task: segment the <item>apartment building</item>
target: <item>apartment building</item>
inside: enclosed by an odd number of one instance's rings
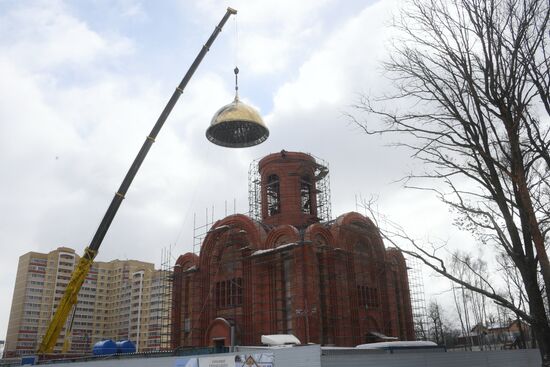
[[[168,272],[153,268],[154,264],[135,260],[115,260],[107,262],[95,262],[81,288],[76,306],[69,317],[55,348],[55,353],[65,350],[69,353],[88,354],[96,342],[105,339],[121,340],[128,339],[133,341],[139,351],[149,351],[162,349],[169,344],[169,340],[164,340],[163,335],[169,335],[169,312],[170,308]],[[30,252],[21,256],[19,261],[4,351],[4,357],[10,357],[35,353],[69,281],[73,270],[80,258],[72,248],[60,247],[48,253]]]

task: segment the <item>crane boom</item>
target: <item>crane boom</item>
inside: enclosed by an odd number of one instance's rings
[[[59,303],[56,311],[48,326],[47,330],[42,340],[38,350],[38,354],[52,353],[60,333],[73,306],[77,303],[77,297],[81,287],[90,269],[97,252],[87,247],[84,254],[80,259],[73,272],[71,278]]]
[[[39,346],[37,353],[42,354],[52,353],[60,333],[66,321],[72,307],[76,304],[78,294],[102,242],[124,198],[127,191],[158,134],[189,81],[216,38],[231,15],[238,12],[234,9],[227,7],[227,11],[205,44],[202,48],[158,118],[153,128],[143,144],[112,200],[89,246],[85,250],[84,254],[80,259],[73,272],[70,280],[53,317]]]

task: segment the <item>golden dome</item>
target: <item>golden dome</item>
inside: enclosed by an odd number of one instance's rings
[[[242,102],[236,97],[233,102],[220,108],[212,118],[210,126],[205,133],[208,140],[215,144],[226,147],[250,147],[261,143],[268,138],[269,132],[258,112],[253,108]]]

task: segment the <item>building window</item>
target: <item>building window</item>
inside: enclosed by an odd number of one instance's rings
[[[311,202],[312,187],[311,180],[310,176],[301,176],[300,192],[301,202],[301,207],[302,213],[309,214],[313,214]]]
[[[357,242],[354,247],[354,251],[358,253],[367,253],[367,248],[368,248],[366,243],[362,241],[358,242]]]
[[[358,296],[360,306],[365,306],[368,308],[379,308],[379,300],[378,289],[366,286],[357,286]]]
[[[274,174],[269,176],[268,175],[267,186],[267,205],[268,215],[271,216],[280,213],[280,184],[279,177]]]
[[[224,281],[220,281],[216,283],[216,305],[218,309],[223,308],[239,306],[243,304],[242,278],[234,278]]]

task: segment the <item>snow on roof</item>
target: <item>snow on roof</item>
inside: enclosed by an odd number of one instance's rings
[[[265,344],[271,346],[275,346],[289,344],[294,344],[298,345],[301,344],[298,338],[291,334],[276,334],[272,335],[263,335],[261,336],[261,340],[262,344]]]
[[[386,341],[398,341],[398,339],[397,337],[393,337],[387,336],[381,333],[373,331],[371,331],[368,333],[376,337]]]
[[[380,349],[388,348],[411,347],[430,347],[437,346],[437,344],[433,342],[429,341],[394,341],[390,342],[382,342],[365,344],[357,345],[356,348],[361,349]]]
[[[280,250],[284,248],[286,248],[299,245],[297,244],[299,243],[289,243],[273,248],[271,248],[262,250],[258,250],[251,254],[253,255],[250,256],[256,256]]]
[[[213,228],[208,231],[209,233],[211,232],[225,230],[232,228],[228,225],[222,225],[220,226],[219,226],[215,228]]]

